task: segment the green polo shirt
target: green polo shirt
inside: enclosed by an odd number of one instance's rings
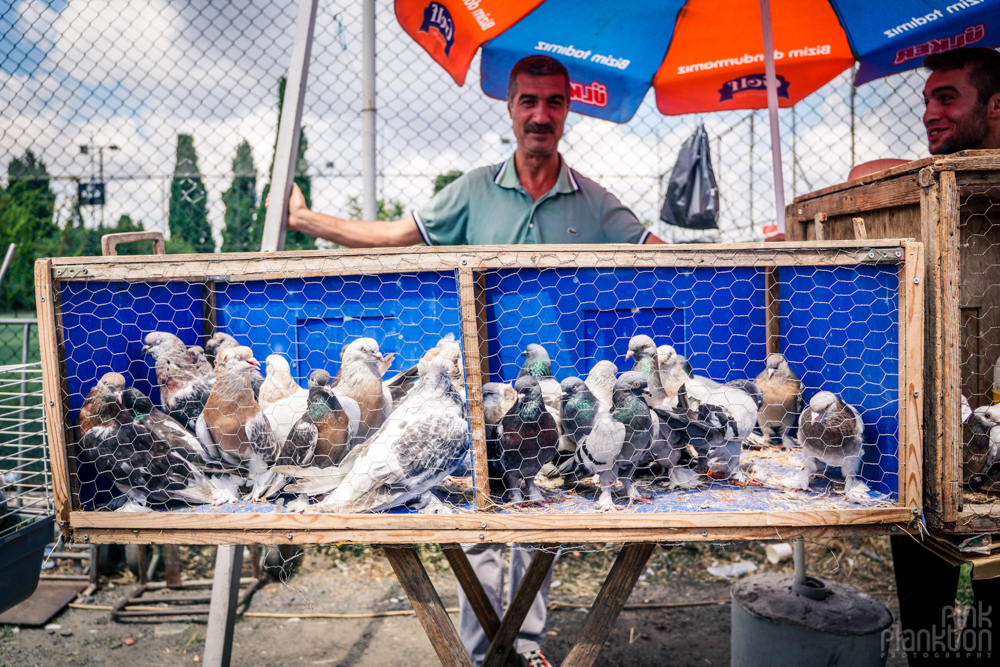
[[[429,245],[460,245],[644,243],[649,233],[632,212],[600,185],[568,168],[562,158],[555,187],[534,202],[517,177],[514,160],[512,155],[505,163],[471,170],[449,185],[413,215],[424,241]]]

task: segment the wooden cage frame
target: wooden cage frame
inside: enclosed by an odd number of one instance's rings
[[[931,531],[952,535],[1000,532],[1000,500],[992,507],[963,504],[962,475],[962,432],[960,399],[962,392],[962,309],[961,298],[966,241],[963,237],[963,199],[983,187],[1000,187],[1000,154],[996,151],[965,151],[949,156],[926,158],[798,197],[786,209],[786,237],[790,241],[909,237],[923,242],[927,254],[925,291],[927,371],[925,377],[924,506]],[[992,304],[993,318],[1000,317],[1000,303]]]
[[[420,248],[126,257],[41,259],[34,265],[44,388],[57,514],[63,535],[77,543],[278,544],[348,543],[398,544],[415,543],[461,543],[664,542],[791,538],[804,535],[881,534],[907,527],[920,517],[922,493],[922,402],[919,397],[923,368],[923,245],[905,239],[857,242],[648,246],[507,246]],[[67,281],[188,282],[238,281],[415,271],[457,271],[474,466],[478,480],[486,477],[486,452],[481,385],[486,362],[485,307],[480,299],[482,271],[515,267],[707,267],[854,266],[874,263],[895,263],[899,268],[899,354],[899,504],[888,508],[815,510],[601,514],[500,514],[482,511],[490,505],[487,488],[477,490],[477,512],[451,515],[217,513],[156,512],[147,514],[83,511],[74,505],[72,441],[59,300],[60,284]],[[777,343],[777,327],[768,324],[769,350]]]

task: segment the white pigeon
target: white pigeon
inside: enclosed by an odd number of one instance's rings
[[[417,500],[419,507],[433,501],[431,490],[462,464],[469,447],[469,431],[464,402],[449,375],[450,365],[445,359],[436,359],[420,364],[419,382],[372,438],[353,449],[336,469],[326,469],[326,474],[310,474],[297,484],[287,487],[288,491],[311,495],[330,494],[314,508],[320,511],[341,512],[381,511]],[[295,473],[280,468],[280,472]]]
[[[258,402],[263,410],[276,401],[290,396],[303,390],[292,378],[289,362],[282,356],[278,354],[271,354],[266,357],[266,376],[259,391]]]

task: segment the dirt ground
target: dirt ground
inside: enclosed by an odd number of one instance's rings
[[[236,626],[232,664],[260,666],[315,665],[382,667],[389,665],[438,665],[437,659],[415,616],[352,619],[315,619],[304,615],[320,613],[361,613],[411,608],[384,557],[375,548],[345,547],[307,547],[293,576],[286,582],[270,581],[255,594],[247,610],[253,614],[294,614],[294,618],[241,617]],[[706,605],[626,610],[621,615],[597,663],[601,665],[728,665],[730,656],[730,581],[709,573],[709,568],[744,560],[757,566],[756,572],[791,571],[790,559],[776,566],[766,562],[763,544],[751,542],[725,545],[682,545],[667,551],[657,547],[631,597],[630,604],[714,602]],[[107,610],[69,608],[51,621],[59,628],[0,628],[0,665],[199,665],[204,648],[206,617],[183,617],[114,621]],[[617,554],[617,545],[565,548],[557,562],[554,576],[547,636],[543,648],[550,660],[558,665],[576,639],[586,611]],[[889,547],[887,538],[821,539],[808,543],[809,573],[867,591],[896,612]],[[423,547],[422,558],[447,608],[457,607],[456,581],[438,547]],[[102,581],[102,587],[84,604],[109,607],[135,588],[135,579],[127,570]],[[183,548],[185,578],[211,577],[212,548]],[[904,665],[902,660],[890,659],[889,665]]]

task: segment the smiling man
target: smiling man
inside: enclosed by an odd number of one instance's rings
[[[474,245],[562,243],[663,243],[644,228],[635,215],[607,190],[569,167],[558,151],[570,105],[569,74],[563,65],[549,56],[530,56],[519,61],[511,71],[507,105],[517,143],[515,153],[504,163],[476,169],[455,180],[413,215],[395,221],[367,222],[345,220],[309,210],[298,188],[294,188],[290,199],[288,227],[350,247],[376,247],[412,245],[422,241],[430,245]]]
[[[930,55],[924,61],[924,67],[930,71],[923,93],[925,108],[923,122],[927,133],[929,153],[933,155],[948,154],[963,150],[1000,149],[1000,53],[992,49],[982,48],[963,48]],[[904,160],[884,159],[864,163],[853,168],[848,178],[852,180],[908,162]]]

